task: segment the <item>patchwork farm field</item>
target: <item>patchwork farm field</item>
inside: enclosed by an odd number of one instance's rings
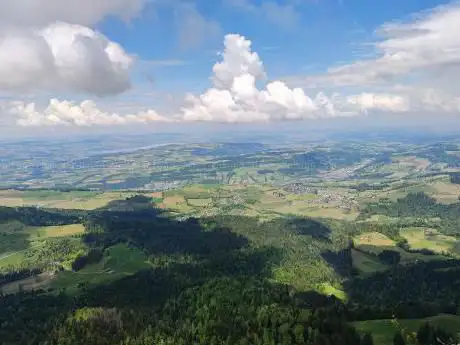
[[[409,252],[397,245],[395,241],[383,234],[378,232],[367,232],[353,238],[354,248],[352,252],[353,265],[361,274],[367,274],[386,270],[390,268],[389,264],[381,261],[380,257],[384,251],[398,254],[398,263],[402,265],[410,265],[420,262],[443,261],[447,257],[440,255],[426,255],[422,252]],[[436,240],[428,241],[419,239],[424,235],[424,229],[416,228],[408,228],[401,230],[401,236],[408,239],[409,246],[413,249],[424,250],[429,250],[439,254],[446,253],[451,253],[454,248],[455,239],[450,236],[439,235],[444,241]],[[411,245],[416,242],[416,246]],[[449,239],[447,242],[446,237]]]
[[[26,191],[4,190],[0,192],[0,206],[18,207],[27,206],[35,206],[48,208],[71,209],[92,210],[103,207],[114,201],[119,200],[134,193],[106,192],[99,193],[97,192],[86,192],[72,191],[68,192],[50,191]]]
[[[242,322],[237,331],[251,336],[249,343],[273,343],[306,343],[304,336],[324,337],[307,341],[330,344],[350,335],[354,344],[371,344],[369,332],[377,345],[391,345],[397,328],[390,318],[396,317],[400,326],[415,333],[426,320],[452,333],[460,329],[458,311],[459,300],[460,200],[460,163],[456,154],[460,145],[427,143],[410,145],[405,142],[364,142],[360,139],[352,142],[313,142],[309,144],[278,146],[253,143],[175,144],[117,152],[103,151],[78,160],[81,170],[65,168],[51,173],[48,166],[32,165],[28,171],[3,171],[0,194],[0,289],[2,301],[14,301],[5,309],[0,310],[0,337],[4,338],[27,325],[35,326],[40,320],[29,323],[31,313],[24,315],[22,306],[40,307],[36,315],[50,315],[50,324],[60,318],[77,321],[63,326],[74,327],[88,314],[103,320],[123,320],[104,328],[117,331],[117,327],[150,320],[170,322],[172,334],[187,332],[191,325],[202,334],[226,328],[208,321],[224,317],[222,324],[233,326]],[[158,332],[154,337],[175,345],[196,338],[196,333],[182,342]],[[270,324],[277,324],[275,331],[259,335],[252,329]],[[340,333],[329,339],[330,325],[344,323]],[[53,332],[44,322],[44,338]],[[246,328],[250,314],[258,320]],[[60,328],[60,334],[73,334],[71,329]],[[349,323],[355,326],[361,336],[346,327]],[[228,342],[233,334],[216,342]],[[279,334],[289,324],[285,337]],[[236,309],[244,312],[233,317]],[[322,314],[329,315],[322,324]]]
[[[226,213],[254,216],[254,215],[271,216],[295,215],[300,216],[346,220],[354,220],[358,215],[356,205],[350,209],[346,207],[340,207],[340,202],[330,202],[328,197],[309,193],[305,194],[292,194],[280,188],[275,188],[269,185],[238,185],[190,186],[165,192],[163,201],[159,207],[179,213],[199,216]],[[349,192],[342,189],[338,192],[332,192],[332,198],[340,199]]]
[[[460,184],[451,183],[445,179],[440,181],[434,182],[431,186],[433,190],[432,194],[435,199],[442,203],[450,204],[458,202],[460,197]]]

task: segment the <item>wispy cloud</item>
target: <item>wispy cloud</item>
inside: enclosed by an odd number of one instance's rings
[[[296,27],[300,20],[300,14],[295,3],[280,4],[275,1],[264,1],[259,5],[255,5],[249,0],[225,0],[226,5],[240,10],[254,16],[259,16],[264,18],[271,23],[283,29],[292,29]]]
[[[291,85],[314,88],[318,87],[342,89],[350,87],[365,89],[379,88],[391,92],[395,91],[395,84],[405,86],[404,90],[398,87],[398,92],[410,99],[412,109],[419,111],[441,111],[460,112],[460,84],[452,76],[460,74],[460,37],[457,33],[460,20],[460,3],[456,2],[413,15],[409,20],[386,23],[376,30],[377,40],[362,46],[357,52],[360,59],[344,64],[329,68],[326,74],[301,77],[297,76],[285,79]]]
[[[204,42],[218,38],[222,33],[220,25],[217,21],[207,18],[201,14],[193,3],[177,3],[174,8],[174,18],[176,27],[179,33],[179,44],[182,49],[196,48],[202,46]]]
[[[359,85],[365,85],[391,82],[418,73],[426,77],[433,77],[432,72],[460,65],[460,36],[455,33],[460,22],[460,4],[443,6],[417,16],[411,21],[407,23],[396,22],[384,24],[376,32],[382,39],[372,44],[374,51],[373,58],[361,60],[329,69],[328,74],[304,78],[304,83],[313,82],[317,84],[340,86]]]
[[[42,26],[57,21],[63,21],[74,24],[78,24],[88,26],[93,26],[108,16],[116,16],[127,20],[138,14],[151,0],[102,0],[92,1],[70,0],[22,0],[6,1],[2,0],[0,3],[0,26]]]

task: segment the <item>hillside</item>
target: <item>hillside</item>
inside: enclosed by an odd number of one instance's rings
[[[391,345],[397,337],[399,345],[453,345],[456,340],[460,284],[459,192],[455,174],[450,172],[451,156],[432,154],[439,151],[439,144],[416,145],[381,143],[356,143],[313,144],[310,151],[292,147],[277,150],[264,145],[249,144],[175,145],[94,156],[91,160],[136,161],[149,154],[172,163],[166,170],[140,169],[135,173],[120,163],[118,175],[106,176],[108,170],[83,169],[74,175],[72,171],[48,172],[72,183],[57,188],[10,186],[0,192],[0,344],[100,344],[121,345],[160,344],[264,344],[310,344]],[[42,175],[30,179],[29,184],[53,185],[58,180]]]

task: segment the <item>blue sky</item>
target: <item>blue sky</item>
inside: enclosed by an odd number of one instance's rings
[[[431,118],[441,113],[452,119],[460,112],[460,86],[451,77],[460,72],[460,3],[435,0],[284,0],[96,0],[86,3],[76,0],[18,0],[8,5],[0,2],[0,33],[4,38],[0,43],[0,128],[32,130],[35,126],[63,128],[133,124],[154,126],[160,122],[274,122],[282,120],[318,120],[341,117],[400,115],[406,119]]]
[[[119,43],[128,51],[137,55],[142,59],[160,61],[159,66],[140,69],[154,72],[158,87],[173,88],[181,88],[195,85],[202,88],[216,59],[215,53],[222,49],[222,38],[225,33],[239,33],[253,41],[254,50],[258,52],[266,66],[267,72],[272,78],[280,78],[287,75],[301,73],[323,73],[329,66],[355,60],[369,49],[365,44],[371,42],[374,36],[374,30],[383,23],[406,18],[410,15],[449,2],[436,0],[375,1],[363,0],[334,0],[300,1],[304,4],[295,7],[297,22],[290,27],[274,24],[267,16],[246,11],[235,6],[217,1],[200,0],[193,4],[206,21],[215,21],[220,25],[221,35],[203,36],[200,44],[183,48],[179,40],[181,28],[174,23],[174,7],[159,7],[154,4],[149,5],[139,17],[131,21],[128,25],[117,18],[109,18],[97,26],[107,37]],[[278,1],[279,5],[286,5],[289,1]],[[251,1],[256,6],[260,6],[261,1]],[[173,62],[183,62],[185,65],[178,65]],[[168,67],[166,61],[171,61],[172,65]]]

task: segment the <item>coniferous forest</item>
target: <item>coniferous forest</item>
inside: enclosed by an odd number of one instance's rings
[[[353,242],[349,239],[365,230],[356,223],[319,221],[311,219],[290,217],[261,222],[256,218],[241,216],[217,216],[199,219],[191,218],[179,220],[154,206],[149,198],[137,196],[95,211],[75,211],[1,208],[0,215],[2,221],[20,220],[26,224],[43,225],[83,223],[85,233],[75,238],[81,247],[59,240],[47,249],[46,258],[65,253],[72,257],[71,270],[77,273],[98,262],[116,245],[124,244],[145,254],[149,264],[137,273],[100,285],[80,284],[78,292],[70,292],[63,288],[51,288],[7,294],[0,298],[0,338],[2,344],[133,344],[335,344],[373,344],[372,335],[359,333],[352,325],[352,321],[422,318],[440,314],[457,314],[460,303],[460,262],[454,259],[422,262],[410,266],[398,265],[398,254],[383,252],[379,256],[391,268],[368,276],[358,275],[352,263]],[[455,336],[426,323],[416,334],[403,331],[395,333],[394,344],[455,344]],[[36,260],[36,267],[22,268],[1,276],[0,285],[51,269],[43,260]],[[344,289],[348,298],[342,299],[314,288],[326,283]],[[394,206],[400,212],[423,212],[412,206],[414,197],[425,198],[419,195],[409,197]],[[375,230],[398,241],[398,234],[395,227],[375,224]],[[423,199],[431,212],[441,212],[427,199]],[[386,204],[383,212],[396,212]],[[65,268],[52,267],[58,271]]]

